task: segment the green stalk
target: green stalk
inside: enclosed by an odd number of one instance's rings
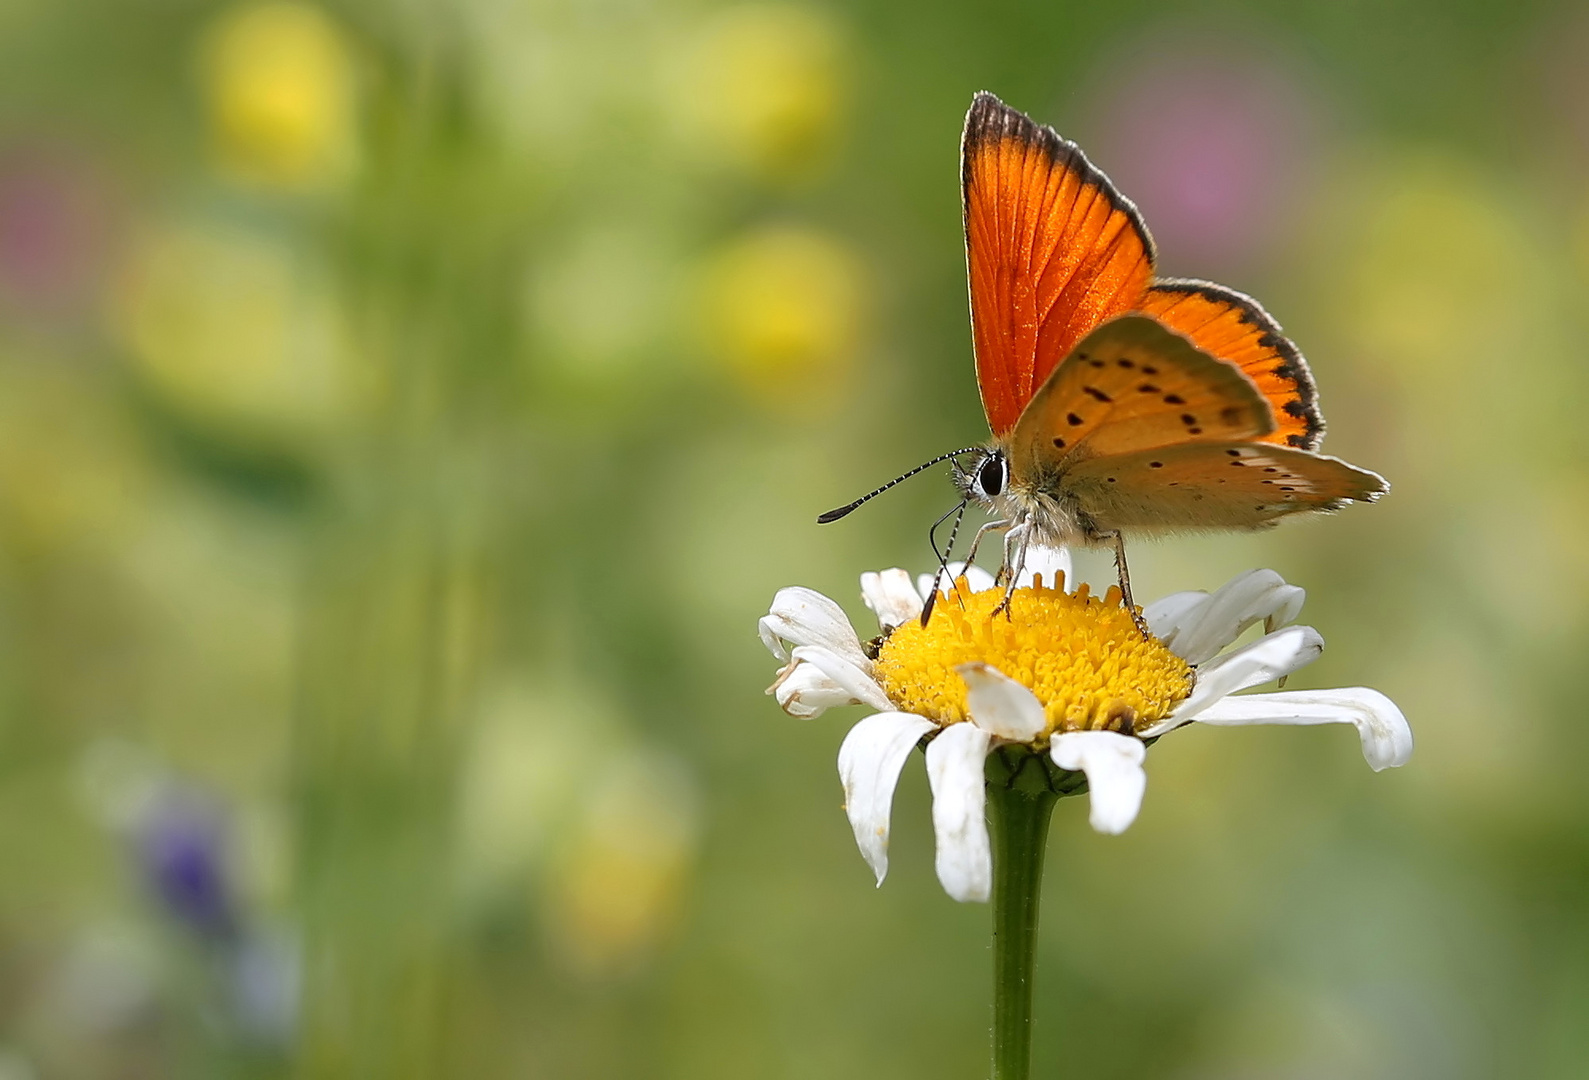
[[[1079,777],[1062,773],[1057,777],[1045,758],[1011,747],[989,756],[987,773],[993,861],[994,1005],[992,1056],[992,1080],[1027,1080],[1031,1072],[1032,1001],[1036,939],[1044,857],[1053,807],[1062,794],[1070,794]]]

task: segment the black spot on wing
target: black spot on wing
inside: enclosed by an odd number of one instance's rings
[[[1306,424],[1306,434],[1287,436],[1290,445],[1309,450],[1317,450],[1323,439],[1324,424],[1318,403],[1317,389],[1307,362],[1294,343],[1289,340],[1276,320],[1253,298],[1237,291],[1211,282],[1186,279],[1168,279],[1155,282],[1152,287],[1155,292],[1198,296],[1211,302],[1229,304],[1243,325],[1256,326],[1262,330],[1257,342],[1260,347],[1271,350],[1280,357],[1280,362],[1268,370],[1275,375],[1294,384],[1297,397],[1285,404],[1285,412]]]

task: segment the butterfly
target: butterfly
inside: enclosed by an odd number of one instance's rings
[[[963,208],[976,375],[992,441],[930,461],[952,461],[962,504],[978,503],[994,516],[984,530],[1006,530],[1004,576],[1013,583],[1028,544],[1114,546],[1126,607],[1132,610],[1123,536],[1185,531],[1262,528],[1292,514],[1336,510],[1354,501],[1372,501],[1389,489],[1381,476],[1319,453],[1324,424],[1312,375],[1302,355],[1255,299],[1208,281],[1156,278],[1154,245],[1138,209],[1070,142],[984,91],[971,102],[962,139]],[[818,520],[835,520],[890,485]]]

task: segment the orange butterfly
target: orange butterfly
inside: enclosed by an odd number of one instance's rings
[[[1153,244],[1138,211],[1073,144],[985,92],[976,95],[967,116],[962,145],[963,205],[976,370],[992,443],[935,459],[953,458],[963,502],[976,501],[996,516],[987,529],[1007,529],[1004,571],[1013,582],[1027,544],[1114,546],[1127,606],[1132,608],[1121,534],[1262,527],[1297,512],[1334,510],[1352,501],[1371,501],[1389,489],[1382,477],[1318,453],[1324,427],[1311,374],[1301,354],[1255,300],[1209,282],[1155,278]],[[818,519],[841,517],[865,499]]]

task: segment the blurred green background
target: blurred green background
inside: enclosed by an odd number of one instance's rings
[[[1061,804],[1051,845],[1036,1004],[1040,1073],[1125,1078],[1449,1078],[1589,1076],[1589,786],[1584,785],[1589,403],[1589,8],[1553,2],[816,4],[617,0],[206,3],[199,0],[6,0],[0,7],[0,1080],[174,1077],[972,1077],[984,1074],[990,1010],[989,910],[950,902],[934,882],[925,777],[908,766],[897,803],[892,876],[879,891],[853,847],[832,762],[852,709],[800,724],[760,694],[775,669],[753,631],[776,587],[802,582],[859,607],[860,570],[929,564],[925,525],[952,502],[941,475],[916,480],[842,524],[818,530],[812,518],[926,457],[984,437],[969,353],[957,172],[958,131],[973,90],[987,88],[1078,141],[1145,211],[1166,273],[1211,277],[1258,295],[1312,359],[1332,429],[1325,449],[1390,477],[1388,500],[1268,533],[1139,544],[1133,566],[1144,598],[1269,565],[1303,587],[1330,651],[1292,686],[1374,685],[1402,704],[1419,738],[1410,767],[1373,776],[1348,731],[1187,730],[1155,747],[1142,818],[1118,839],[1092,834],[1080,803]]]

